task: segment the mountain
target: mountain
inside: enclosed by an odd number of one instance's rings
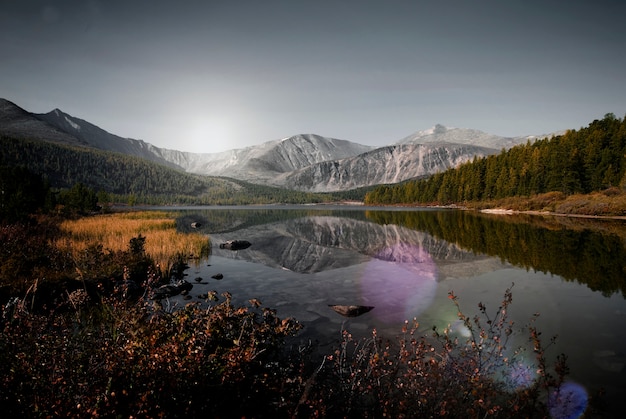
[[[0,98],[0,134],[10,137],[23,138],[30,138],[36,140],[49,141],[72,145],[86,146],[87,144],[78,138],[35,117],[30,113],[7,100]]]
[[[0,99],[0,133],[12,137],[25,138],[84,146],[139,157],[196,174],[215,176],[224,176],[269,185],[271,179],[278,175],[324,161],[354,156],[372,149],[373,147],[311,134],[297,135],[279,140],[271,141],[255,146],[218,153],[193,153],[160,148],[141,140],[121,137],[110,133],[89,122],[72,116],[58,109],[45,114],[33,114],[4,99]]]
[[[49,124],[58,129],[80,140],[91,147],[106,151],[110,151],[143,158],[172,167],[180,169],[178,165],[163,157],[159,149],[144,141],[121,137],[110,133],[93,124],[65,113],[58,109],[45,114],[33,114],[34,117]]]
[[[439,124],[429,130],[419,131],[391,145],[377,148],[356,143],[312,134],[302,134],[263,143],[259,145],[217,153],[193,153],[160,148],[144,141],[121,137],[110,133],[88,122],[65,113],[58,109],[45,114],[33,114],[4,99],[0,99],[0,135],[56,142],[120,153],[145,159],[194,174],[227,177],[263,185],[277,186],[302,191],[319,192],[342,191],[361,187],[400,182],[409,179],[434,174],[481,156],[498,153],[502,148],[508,148],[537,137],[502,137],[475,130],[445,127]]]
[[[260,145],[220,153],[195,155],[186,152],[187,162],[177,162],[181,167],[190,172],[214,176],[225,176],[243,180],[283,186],[282,182],[275,182],[276,178],[282,175],[306,168],[322,162],[331,161],[359,155],[373,149],[372,147],[346,141],[309,134],[303,134],[264,143]]]
[[[46,114],[36,114],[28,112],[15,104],[5,99],[0,99],[0,134],[8,137],[29,139],[98,149],[142,158],[174,168],[181,169],[176,164],[162,157],[160,149],[144,141],[125,138],[109,133],[93,124],[65,113],[58,109],[52,111]]]
[[[382,147],[357,156],[340,160],[322,162],[287,174],[274,180],[274,184],[284,186],[291,189],[313,192],[332,192],[374,185],[398,183],[413,178],[430,175],[454,167],[471,160],[476,156],[484,156],[497,153],[496,149],[463,144],[443,143],[431,143],[429,144],[401,144]]]
[[[397,144],[407,144],[446,143],[454,143],[492,148],[499,150],[503,148],[507,149],[519,144],[526,143],[528,140],[533,141],[539,137],[535,136],[511,137],[504,137],[486,133],[478,130],[446,127],[437,123],[434,127],[426,130],[419,131],[397,142]]]

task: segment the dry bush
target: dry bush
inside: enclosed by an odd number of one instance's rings
[[[153,309],[145,299],[131,305],[124,300],[108,299],[102,306],[76,309],[75,313],[39,315],[30,313],[24,300],[15,300],[3,309],[0,332],[0,399],[4,414],[10,417],[195,417],[202,415],[229,417],[255,416],[255,412],[279,409],[287,375],[275,361],[284,347],[284,339],[295,334],[302,327],[294,319],[279,319],[272,310],[260,308],[257,301],[252,301],[249,306],[233,307],[229,295],[225,293],[223,301],[204,309],[192,304],[171,313]]]
[[[507,314],[513,297],[508,289],[501,305],[491,317],[482,303],[478,315],[471,317],[462,314],[457,296],[450,292],[450,298],[459,310],[458,317],[470,334],[466,339],[455,335],[450,328],[420,334],[418,324],[405,324],[398,342],[381,339],[374,330],[371,338],[356,341],[346,330],[337,349],[316,368],[305,362],[301,348],[290,349],[284,344],[302,328],[295,319],[279,319],[273,309],[265,308],[254,298],[247,306],[233,307],[229,293],[206,309],[193,303],[174,311],[165,311],[143,299],[133,302],[112,297],[96,308],[78,304],[72,312],[38,315],[29,311],[26,298],[13,300],[3,308],[0,320],[0,400],[6,415],[14,417],[327,417],[547,417],[574,402],[576,409],[585,409],[587,401],[569,400],[560,390],[568,369],[562,354],[551,368],[545,355],[553,340],[546,347],[532,321],[526,327],[530,349],[510,348],[511,338],[516,332]]]
[[[511,337],[514,333],[513,323],[508,316],[508,309],[513,300],[510,288],[495,314],[490,316],[483,304],[479,304],[479,314],[473,317],[466,316],[460,308],[457,296],[448,294],[458,310],[458,317],[468,331],[469,337],[465,339],[453,333],[450,327],[442,331],[433,328],[431,333],[418,334],[419,323],[406,324],[398,342],[380,339],[374,331],[370,339],[355,340],[346,330],[337,351],[326,358],[316,375],[311,378],[305,398],[299,405],[299,412],[302,416],[353,417],[476,417],[549,417],[550,409],[570,407],[548,403],[550,395],[558,391],[568,371],[565,355],[558,355],[552,370],[546,358],[546,351],[553,342],[544,347],[537,330],[533,325],[534,317],[524,329],[528,333],[532,363],[526,360],[528,353],[525,347],[511,348]]]
[[[556,206],[555,212],[566,214],[593,216],[622,216],[626,215],[626,195],[616,188],[611,188],[604,191],[590,194],[580,195],[573,195],[569,196]]]

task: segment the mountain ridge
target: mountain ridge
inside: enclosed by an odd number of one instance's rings
[[[190,173],[210,176],[229,177],[250,182],[310,192],[327,192],[345,190],[386,183],[395,183],[421,176],[427,176],[459,165],[476,157],[497,153],[502,150],[538,137],[501,137],[476,130],[446,127],[438,124],[429,129],[416,132],[390,145],[379,147],[368,146],[353,142],[311,134],[299,134],[243,148],[214,153],[194,153],[157,147],[142,140],[120,137],[84,120],[70,115],[57,108],[45,114],[33,114],[5,99],[0,99],[0,134],[69,144],[125,154],[143,158]]]
[[[303,190],[309,192],[332,192],[375,185],[396,183],[446,170],[451,167],[455,167],[472,159],[476,156],[481,157],[496,153],[497,150],[483,147],[461,144],[431,143],[429,144],[401,144],[385,146],[357,156],[336,161],[324,162],[287,174],[284,180],[284,185],[292,189]]]

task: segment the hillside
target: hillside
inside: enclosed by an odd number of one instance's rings
[[[460,167],[436,174],[427,179],[408,182],[398,185],[378,187],[366,195],[366,204],[423,204],[430,203],[445,204],[494,200],[509,197],[528,197],[555,191],[564,195],[585,194],[610,188],[618,188],[623,191],[626,186],[626,120],[617,118],[612,114],[607,114],[604,119],[593,121],[588,127],[577,130],[570,130],[561,135],[514,147],[499,154],[475,160]]]
[[[278,186],[288,186],[281,182],[276,180],[278,176],[302,169],[323,162],[336,160],[359,155],[374,148],[359,144],[312,134],[301,134],[278,140],[266,142],[260,145],[220,153],[192,155],[186,154],[194,160],[185,163],[178,162],[185,170],[194,173],[216,176],[226,176],[256,183],[271,184]]]
[[[318,202],[331,198],[253,184],[231,179],[191,174],[139,158],[116,153],[49,142],[18,139],[0,136],[0,166],[27,168],[31,172],[44,177],[53,188],[67,188],[80,182],[97,191],[101,190],[113,195],[117,202],[126,202],[153,204],[233,204]]]
[[[142,158],[172,167],[180,169],[178,165],[162,157],[153,146],[143,141],[120,137],[110,133],[88,122],[64,113],[58,109],[56,109],[46,114],[33,114],[34,117],[49,124],[54,127],[78,139],[89,147],[105,151],[119,152],[123,154]],[[27,131],[24,138],[30,138]]]
[[[0,135],[19,138],[30,138],[34,140],[49,141],[65,144],[87,146],[87,143],[69,134],[64,131],[36,118],[30,113],[25,110],[6,100],[0,98]]]

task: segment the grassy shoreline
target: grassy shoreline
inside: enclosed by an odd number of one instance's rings
[[[626,193],[616,187],[604,191],[585,194],[566,195],[560,192],[552,192],[526,197],[513,197],[487,201],[463,202],[442,204],[435,202],[427,204],[414,204],[382,205],[380,206],[397,207],[452,208],[466,210],[474,210],[487,213],[508,214],[520,214],[562,216],[585,218],[607,219],[626,220]]]
[[[176,227],[176,221],[172,215],[161,211],[135,211],[131,212],[119,212],[63,221],[60,225],[62,236],[55,241],[54,245],[61,250],[69,252],[76,258],[83,252],[91,246],[100,245],[106,250],[115,252],[126,250],[131,239],[138,236],[146,237],[145,252],[163,269],[169,269],[175,259],[180,255],[190,258],[208,256],[210,249],[210,238],[200,234],[177,232]]]

